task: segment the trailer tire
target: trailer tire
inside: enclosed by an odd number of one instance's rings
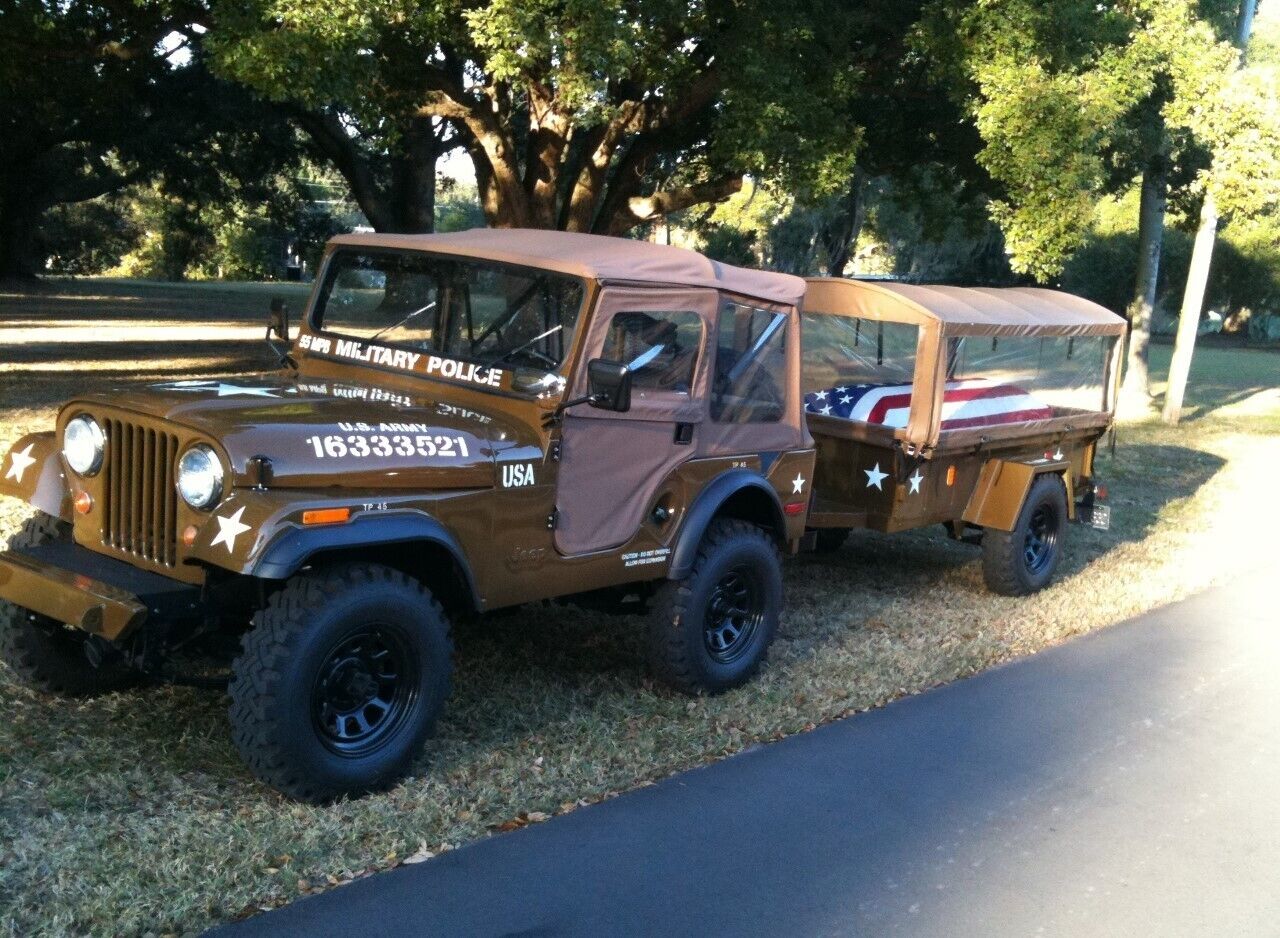
[[[662,585],[655,599],[648,639],[650,665],[658,679],[687,694],[716,694],[744,684],[758,671],[776,634],[782,605],[782,572],[777,545],[768,532],[746,521],[723,518],[712,521],[704,535],[688,576]]]
[[[1057,474],[1041,474],[1031,485],[1013,530],[1008,533],[987,527],[982,536],[984,582],[994,593],[1011,596],[1023,596],[1039,591],[1052,580],[1062,556],[1067,526],[1067,509],[1065,486]]]
[[[92,696],[125,688],[140,683],[141,674],[119,662],[105,662],[95,668],[85,653],[86,633],[6,601],[0,600],[0,656],[26,685],[44,693],[70,697]],[[9,538],[8,547],[12,550],[34,547],[71,538],[71,524],[44,513],[38,513],[26,519],[19,531]]]
[[[233,739],[243,759],[259,779],[292,799],[317,803],[385,788],[405,775],[442,710],[449,691],[452,663],[449,623],[441,605],[425,587],[402,571],[375,564],[348,564],[311,571],[294,577],[269,599],[242,640],[242,654],[233,662],[229,714]]]

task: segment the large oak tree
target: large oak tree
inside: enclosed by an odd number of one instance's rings
[[[878,19],[902,6],[889,0],[853,5],[836,0],[779,3],[768,0],[359,0],[305,3],[294,0],[214,0],[204,21],[219,70],[285,106],[343,175],[372,225],[385,231],[427,230],[436,159],[447,147],[463,146],[471,158],[486,219],[494,226],[527,226],[615,234],[692,205],[720,200],[738,189],[746,172],[791,186],[823,189],[837,185],[849,170],[857,133],[849,104],[859,92],[863,64],[875,56],[865,39]]]

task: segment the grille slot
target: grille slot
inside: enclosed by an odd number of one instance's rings
[[[174,476],[178,442],[174,435],[116,419],[108,419],[107,423],[107,449],[103,541],[105,546],[166,567],[173,567],[176,562],[176,492]]]

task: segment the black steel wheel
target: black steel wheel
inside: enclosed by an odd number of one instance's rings
[[[1005,595],[1020,596],[1038,591],[1050,582],[1060,562],[1064,547],[1067,517],[1065,485],[1057,474],[1046,474],[1038,477],[1031,486],[1013,530],[1008,532],[986,528],[982,537],[984,581],[992,591]]]
[[[782,578],[778,549],[770,534],[756,525],[736,519],[715,519],[708,528],[688,576],[662,585],[656,596],[649,634],[650,665],[661,680],[686,693],[718,693],[743,684],[759,669],[776,634],[782,602]]]
[[[749,565],[742,563],[733,567],[720,578],[710,594],[704,616],[704,639],[708,653],[717,663],[730,664],[750,648],[756,631],[762,626],[765,616],[765,603],[762,586]]]
[[[374,624],[342,639],[325,658],[320,667],[312,693],[312,714],[316,729],[329,748],[342,755],[358,756],[377,747],[381,739],[394,733],[412,709],[418,695],[421,675],[416,659],[401,636],[390,625]]]
[[[405,775],[443,708],[449,690],[452,660],[448,621],[439,603],[421,584],[400,571],[374,564],[354,564],[315,569],[292,579],[260,611],[242,641],[243,650],[232,666],[230,719],[233,738],[242,757],[259,779],[292,798],[319,803],[386,787]]]

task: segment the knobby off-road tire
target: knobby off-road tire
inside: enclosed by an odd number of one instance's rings
[[[86,655],[84,645],[88,638],[85,633],[6,601],[0,600],[0,656],[24,683],[41,692],[71,697],[90,696],[124,688],[138,683],[141,679],[140,673],[118,662],[109,662],[95,668]],[[39,512],[25,521],[21,529],[8,540],[9,549],[28,548],[71,538],[71,524]]]
[[[759,669],[776,634],[782,602],[782,575],[778,548],[768,533],[756,526],[740,520],[724,519],[713,521],[705,533],[689,576],[663,585],[655,599],[648,640],[650,664],[657,677],[674,688],[689,694],[716,694],[744,684]]]
[[[452,662],[448,620],[439,602],[420,583],[400,571],[374,564],[352,564],[318,569],[291,579],[254,618],[253,626],[242,640],[242,654],[233,662],[229,713],[233,739],[243,759],[260,780],[291,798],[317,803],[384,788],[405,775],[439,715],[449,692]]]
[[[1005,532],[987,528],[982,537],[984,583],[994,592],[1010,596],[1022,596],[1041,590],[1052,580],[1062,556],[1066,534],[1067,520],[1066,492],[1061,478],[1055,474],[1043,474],[1033,481],[1013,531]]]

